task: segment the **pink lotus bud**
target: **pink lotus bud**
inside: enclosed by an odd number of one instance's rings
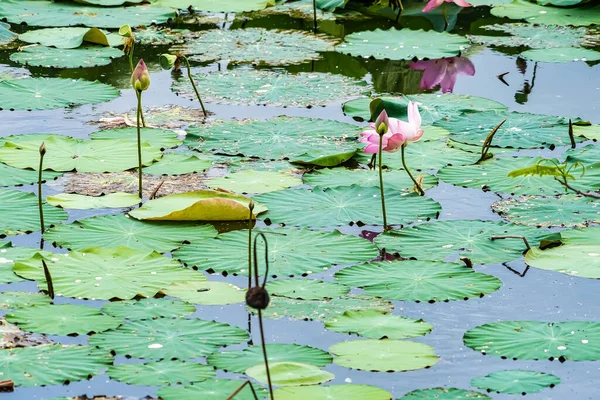
[[[139,92],[147,90],[150,85],[150,76],[147,69],[146,65],[142,59],[140,59],[137,65],[132,74],[131,78],[131,82],[134,89]]]
[[[388,115],[385,109],[379,115],[375,122],[375,124],[376,130],[379,135],[381,135],[385,134],[388,130],[389,126],[389,122]]]

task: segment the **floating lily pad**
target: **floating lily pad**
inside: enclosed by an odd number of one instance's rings
[[[221,305],[241,303],[245,301],[245,291],[238,287],[227,282],[213,281],[207,282],[178,282],[166,287],[163,291],[166,295],[179,298],[183,300],[194,304],[211,305]]]
[[[132,364],[121,364],[109,367],[106,374],[112,379],[128,384],[146,386],[163,386],[180,383],[184,384],[198,382],[215,377],[216,373],[213,368],[207,365],[194,362],[175,360],[164,360],[157,362],[150,362],[143,364],[136,363]]]
[[[371,310],[364,310],[360,311],[347,311],[342,315],[326,322],[324,327],[337,332],[355,334],[366,338],[379,339],[389,338],[390,339],[401,339],[422,336],[432,331],[433,326],[421,320],[417,320]]]
[[[79,4],[55,3],[50,1],[30,0],[5,0],[0,5],[0,18],[4,18],[12,23],[24,23],[31,26],[53,27],[62,26],[85,26],[103,28],[119,28],[126,23],[133,27],[141,25],[162,24],[175,17],[176,13],[171,9],[154,5],[150,6],[120,7],[108,8],[93,6],[83,7]]]
[[[93,332],[101,332],[110,329],[116,328],[122,320],[102,314],[99,309],[81,305],[61,304],[59,305],[39,305],[32,307],[18,309],[6,315],[6,319],[10,322],[17,324],[21,328],[31,332],[55,335],[83,335]]]
[[[116,301],[106,303],[101,309],[105,314],[111,315],[119,318],[132,320],[177,317],[184,316],[193,313],[196,309],[194,305],[180,301],[163,299],[145,298],[147,299]]]
[[[178,359],[182,360],[204,356],[212,353],[220,346],[237,344],[247,339],[248,335],[246,331],[231,325],[197,319],[186,319],[182,318],[172,319],[160,318],[127,322],[116,329],[91,336],[89,340],[90,345],[112,351],[118,355],[124,355],[151,360],[168,359]]]
[[[317,386],[298,386],[278,388],[274,393],[274,397],[283,400],[303,400],[307,399],[316,400],[340,399],[349,400],[362,400],[366,399],[373,400],[388,400],[392,399],[392,395],[387,391],[373,386],[357,384],[337,384],[339,385]]]
[[[175,8],[178,9],[186,9],[190,7],[196,11],[211,12],[235,13],[259,10],[263,9],[268,6],[271,6],[275,4],[275,0],[232,0],[225,2],[218,0],[153,0],[152,2],[156,5]]]
[[[522,321],[503,321],[478,326],[466,332],[463,338],[465,345],[484,354],[507,358],[523,360],[552,360],[595,361],[600,359],[600,323],[584,321],[554,322]]]
[[[293,299],[316,300],[323,300],[335,298],[347,294],[351,288],[332,282],[309,279],[282,279],[268,282],[266,288],[270,295],[286,297]]]
[[[23,247],[12,247],[11,242],[4,242],[0,241],[0,284],[4,284],[21,281],[24,279],[14,274],[13,270],[14,262],[19,259],[25,259],[29,258],[36,253],[40,253],[47,258],[53,257],[53,253],[42,251],[37,248]],[[12,292],[12,294],[19,293],[21,292]],[[3,309],[2,305],[0,305],[0,309]]]
[[[26,309],[35,306],[49,305],[51,301],[50,297],[42,293],[22,292],[2,292],[0,295],[0,310],[8,310],[20,308],[24,308]]]
[[[209,190],[199,190],[201,191],[188,192],[170,195],[146,202],[143,206],[134,210],[129,213],[132,217],[142,220],[194,221],[232,221],[247,220],[249,216],[248,204],[250,199],[241,195]],[[264,212],[268,208],[255,201],[254,216]]]
[[[210,30],[201,32],[197,38],[181,46],[177,46],[173,49],[190,55],[189,59],[201,62],[214,61],[228,61],[234,63],[247,63],[273,65],[289,65],[320,58],[320,52],[333,51],[336,42],[322,35],[314,35],[305,31],[286,30],[288,31],[259,28],[247,28],[245,29],[223,30]]]
[[[536,226],[584,226],[591,222],[594,223],[600,223],[600,201],[589,198],[573,195],[564,195],[557,197],[525,197],[508,199],[499,201],[492,204],[492,209],[504,218],[510,221],[518,224]]]
[[[284,15],[291,18],[298,19],[313,19],[314,9],[313,4],[313,0],[298,0],[296,1],[289,1],[284,3],[280,2],[259,12],[255,13],[256,16],[279,15]],[[331,5],[338,7],[345,0],[316,0],[317,8],[316,13],[318,21],[354,20],[362,20],[370,18],[357,11],[337,9],[335,13],[330,11],[324,10],[324,7]]]
[[[483,263],[497,263],[506,262],[519,258],[526,249],[522,240],[516,239],[493,240],[489,239],[494,236],[504,236],[508,235],[525,236],[531,244],[536,244],[550,232],[539,229],[498,222],[484,221],[451,220],[435,222],[390,232],[377,237],[375,243],[381,248],[385,248],[387,252],[397,252],[403,257],[409,258],[413,257],[422,260],[446,261],[455,260],[460,256],[469,257],[474,264]]]
[[[561,237],[561,241],[566,244],[594,244],[600,242],[600,226],[596,227],[589,227],[577,229],[564,230],[560,232]]]
[[[31,184],[37,182],[39,178],[39,174],[37,171],[29,170],[25,170],[8,166],[0,163],[0,186],[18,186]],[[63,174],[51,171],[44,171],[42,176],[43,182],[51,181],[61,176]]]
[[[33,232],[40,229],[38,197],[34,194],[25,192],[0,188],[0,234],[5,235],[14,235]],[[66,212],[58,208],[43,204],[43,209],[46,228],[47,227],[58,224],[66,220],[68,216]]]
[[[177,134],[173,130],[145,128],[141,128],[140,130],[142,142],[146,142],[155,148],[158,148],[162,150],[179,146],[183,142],[177,138]],[[137,144],[137,128],[122,128],[120,129],[114,129],[98,131],[90,134],[90,138],[98,140],[125,140]]]
[[[330,352],[336,355],[333,361],[334,363],[347,368],[378,372],[381,371],[402,371],[417,370],[430,367],[434,365],[438,362],[439,358],[435,353],[434,347],[421,343],[403,340],[397,340],[385,339],[381,340],[365,339],[359,340],[347,341],[335,344],[329,348]]]
[[[318,186],[323,188],[358,185],[364,187],[379,187],[379,178],[378,171],[361,169],[355,170],[351,170],[343,168],[335,168],[333,169],[323,169],[304,174],[302,179],[304,183],[313,186]],[[383,172],[384,188],[407,192],[412,192],[414,187],[414,183],[405,171],[387,171]],[[426,190],[438,185],[438,181],[435,176],[428,174],[424,174],[422,187]],[[390,156],[385,153],[384,162]]]
[[[88,81],[57,78],[25,78],[0,81],[0,109],[7,110],[42,110],[53,109],[84,104],[106,102],[118,97],[120,91],[111,86],[96,81],[92,82]],[[31,1],[36,4],[43,1]],[[0,3],[0,10],[4,6]]]
[[[181,281],[196,281],[206,279],[203,275],[180,267],[180,264],[157,253],[140,252],[123,247],[110,249],[91,248],[84,253],[74,251],[64,254],[59,254],[47,263],[52,276],[55,293],[60,296],[90,299],[129,299],[139,296],[149,297],[153,296],[161,289],[174,282]],[[46,284],[42,268],[41,255],[37,254],[29,259],[15,262],[14,272],[27,279],[37,280],[40,287],[45,288]]]
[[[393,309],[393,304],[386,300],[370,296],[349,294],[330,300],[299,300],[276,296],[272,297],[268,308],[262,311],[262,316],[267,318],[276,319],[287,317],[293,320],[316,320],[325,322],[341,315],[348,310],[374,310],[384,312],[391,312]]]
[[[410,392],[400,398],[401,399],[439,400],[486,399],[491,399],[490,397],[482,393],[454,388],[443,388],[420,389]]]
[[[10,29],[10,25],[2,22],[0,22],[0,45],[5,45],[9,43],[17,38],[17,34],[13,33]]]
[[[414,58],[422,59],[426,58],[433,59],[456,56],[466,49],[469,45],[469,41],[461,36],[444,32],[442,33],[433,31],[413,30],[405,28],[398,30],[392,28],[388,30],[376,29],[372,31],[355,32],[345,36],[344,42],[336,47],[336,51],[346,54],[368,58],[399,60],[410,60]]]
[[[199,92],[204,101],[234,104],[251,105],[264,105],[294,107],[327,105],[342,99],[368,94],[372,88],[365,82],[335,74],[314,72],[293,74],[264,70],[238,69],[201,74],[194,75]],[[196,101],[195,95],[188,79],[183,78],[174,82],[172,89],[177,93]]]
[[[482,297],[501,288],[502,282],[493,276],[476,272],[471,268],[460,264],[425,261],[394,261],[372,263],[342,269],[334,275],[337,281],[352,287],[362,287],[368,294],[392,300],[405,301],[428,302],[458,300],[465,300],[475,297]]]
[[[10,377],[14,382],[16,386],[26,386],[59,385],[82,380],[99,373],[113,362],[113,357],[107,353],[98,351],[88,346],[64,346],[58,344],[54,345],[47,345],[0,350],[0,369],[3,377]]]
[[[600,146],[592,144],[586,146],[573,149],[568,149],[565,153],[568,161],[579,161],[585,164],[587,173],[591,164],[597,163],[600,158]],[[576,175],[575,178],[579,178]]]
[[[175,153],[167,153],[157,162],[148,167],[144,168],[143,171],[145,174],[160,175],[178,175],[201,172],[210,168],[213,164],[211,160],[199,157],[200,156]]]
[[[498,17],[502,17],[520,20],[525,20],[530,23],[550,25],[559,25],[564,26],[568,25],[575,26],[586,26],[598,24],[598,16],[600,13],[600,6],[588,8],[565,8],[540,6],[524,0],[516,0],[509,4],[499,5],[492,8],[491,14]]]
[[[256,200],[264,204],[270,210],[261,217],[277,224],[312,227],[319,226],[337,226],[360,222],[364,224],[379,225],[383,223],[381,211],[380,188],[354,186],[334,188],[323,190],[316,188],[309,190],[302,189],[278,191],[256,196]],[[440,205],[432,199],[414,194],[403,194],[399,191],[385,190],[388,224],[400,224],[436,218],[441,209]]]
[[[484,377],[476,378],[471,380],[471,385],[480,389],[489,391],[494,391],[498,393],[515,394],[520,394],[524,395],[539,392],[547,388],[552,388],[561,382],[559,378],[551,374],[536,371],[516,370],[507,370],[491,373]]]
[[[281,361],[269,363],[270,378],[273,385],[280,386],[291,386],[314,385],[320,384],[334,379],[335,375],[327,371],[322,370],[314,365],[296,362]],[[246,375],[264,384],[268,383],[268,379],[267,371],[264,364],[260,364],[249,368],[245,371]]]
[[[294,344],[267,344],[266,346],[269,362],[279,362],[283,361],[310,364],[319,367],[324,367],[332,362],[332,358],[330,354],[322,350],[307,346],[302,346]],[[264,363],[262,346],[252,346],[242,350],[233,350],[213,353],[207,359],[208,364],[213,365],[215,368],[231,372],[242,373],[250,367]]]
[[[582,61],[596,61],[600,60],[600,52],[588,49],[574,48],[551,48],[549,49],[538,49],[528,50],[522,53],[521,56],[527,59],[534,61],[550,63],[560,63]]]
[[[111,43],[106,33],[96,28],[69,27],[67,28],[49,28],[33,30],[28,31],[19,35],[19,40],[25,42],[33,44],[40,44],[44,46],[60,49],[72,49],[80,47],[84,42],[94,44],[105,46],[111,46]]]
[[[265,193],[284,189],[290,187],[302,185],[302,179],[285,173],[269,171],[258,171],[246,170],[233,173],[224,177],[208,179],[205,184],[214,189],[223,189],[240,193]]]
[[[183,386],[177,386],[163,387],[158,390],[157,395],[164,400],[198,400],[200,397],[203,400],[222,400],[229,396],[243,385],[246,380],[236,380],[218,379],[216,380],[207,380],[193,385]],[[256,397],[247,384],[239,393],[235,396],[236,400],[255,400]],[[268,392],[262,387],[255,385],[256,395],[263,397],[268,396]]]
[[[369,261],[377,256],[376,246],[366,240],[349,235],[345,235],[337,231],[331,232],[313,231],[306,229],[261,229],[268,239],[269,249],[269,274],[280,276],[314,273],[326,270],[335,264],[349,264]],[[241,273],[247,272],[248,264],[242,260],[247,260],[248,250],[248,231],[234,231],[218,235],[215,239],[209,240],[186,246],[173,253],[174,257],[180,260],[190,267],[195,266],[202,269],[216,272]]]
[[[600,252],[596,241],[594,244],[568,244],[550,249],[542,250],[538,247],[534,247],[528,251],[525,258],[525,262],[529,265],[540,269],[564,273],[568,275],[581,277],[585,278],[600,279]]]
[[[90,209],[113,208],[121,208],[133,206],[141,202],[141,200],[137,194],[132,194],[120,192],[115,193],[110,193],[104,196],[97,196],[99,197],[80,195],[76,194],[62,193],[55,195],[46,197],[46,201],[51,205],[69,209]]]

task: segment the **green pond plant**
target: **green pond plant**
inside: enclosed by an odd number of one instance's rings
[[[130,67],[132,74],[134,71],[133,59],[135,43],[135,36],[129,24],[121,26],[119,30],[119,34],[123,39],[124,46],[123,51],[128,56]],[[142,125],[146,128],[143,112],[139,110],[141,117]],[[139,96],[137,92],[136,91],[136,96]]]
[[[208,115],[198,90],[191,72],[191,69],[189,61],[186,56],[180,53],[174,55],[166,53],[160,56],[160,64],[163,69],[172,69],[176,71],[180,69],[182,59],[185,62],[187,70],[187,75],[202,109],[204,116]]]
[[[41,232],[42,236],[45,230],[44,218],[43,207],[42,186],[43,178],[43,160],[46,153],[46,148],[45,143],[43,140],[39,148],[40,159],[38,173],[38,199],[39,215]]]
[[[138,193],[141,200],[143,197],[143,185],[142,181],[143,173],[142,151],[141,136],[141,129],[140,120],[142,112],[142,92],[148,89],[150,85],[150,77],[146,65],[141,58],[131,76],[131,83],[137,95],[137,111],[136,118],[137,134],[138,156],[138,174],[139,178],[138,187]]]

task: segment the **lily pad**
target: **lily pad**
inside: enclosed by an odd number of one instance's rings
[[[372,310],[364,310],[360,311],[347,311],[342,315],[326,322],[325,327],[330,330],[343,333],[356,334],[365,338],[380,339],[402,339],[422,336],[428,333],[433,329],[432,325],[427,323],[422,320],[418,320],[407,318]]]
[[[367,294],[392,300],[405,301],[428,302],[432,303],[438,301],[465,300],[475,297],[482,297],[501,288],[502,282],[493,276],[477,272],[467,266],[458,264],[427,261],[394,261],[392,262],[379,262],[351,267],[342,269],[334,275],[337,281],[349,286],[363,288]]]
[[[561,241],[566,244],[594,244],[600,242],[600,226],[589,227],[578,229],[562,230],[560,233],[561,237]]]
[[[436,400],[451,400],[484,399],[491,399],[490,397],[482,393],[454,388],[443,388],[439,388],[421,389],[410,392],[400,398],[401,399]]]
[[[18,168],[11,167],[5,164],[0,164],[0,186],[18,186],[32,184],[37,182],[39,178],[39,175],[37,171],[29,170],[25,170]],[[55,179],[61,176],[63,174],[51,171],[44,171],[42,177],[44,183]]]
[[[480,389],[489,391],[494,391],[498,393],[515,394],[520,394],[524,395],[539,392],[547,388],[552,388],[561,382],[559,378],[551,374],[536,371],[516,370],[507,370],[491,373],[484,377],[476,378],[471,380],[471,385]]]
[[[319,367],[324,367],[332,362],[332,358],[330,354],[322,350],[312,347],[293,344],[267,344],[266,346],[269,362],[279,362],[283,361],[310,364]],[[233,350],[213,353],[207,359],[207,363],[218,369],[236,373],[242,373],[250,367],[264,363],[262,347],[257,345],[241,350]]]
[[[413,257],[422,260],[445,261],[456,260],[460,255],[470,258],[473,263],[496,263],[507,262],[521,257],[526,248],[522,240],[516,239],[493,240],[489,239],[494,236],[504,236],[508,235],[525,236],[531,244],[537,243],[550,232],[539,229],[498,222],[484,221],[452,220],[424,224],[387,233],[377,237],[375,243],[381,248],[385,248],[387,252],[397,252],[403,257],[409,258]]]
[[[16,386],[27,386],[58,385],[85,379],[98,373],[113,362],[113,357],[106,353],[97,351],[87,346],[64,346],[58,344],[54,345],[47,345],[0,350],[0,368],[2,377],[10,377],[14,382]]]
[[[118,97],[120,91],[111,86],[96,81],[92,82],[80,80],[57,78],[27,78],[25,79],[13,79],[0,81],[0,110],[42,110],[53,109],[84,104],[106,102]],[[42,1],[30,1],[34,3],[42,3]],[[0,4],[0,10],[5,4]]]
[[[426,344],[403,340],[397,340],[385,339],[381,340],[365,339],[363,340],[357,340],[347,341],[335,344],[329,348],[329,351],[335,355],[333,362],[343,367],[375,372],[386,371],[390,372],[416,370],[430,367],[438,363],[439,358],[435,353],[434,348]]]
[[[215,380],[207,380],[193,385],[162,387],[157,391],[157,395],[164,400],[196,400],[200,398],[203,400],[222,400],[240,388],[241,385],[245,383],[245,380],[238,380],[219,379]],[[255,400],[256,397],[247,384],[236,396],[236,400]],[[263,397],[268,396],[268,392],[263,387],[255,386],[256,395]]]
[[[0,310],[8,310],[22,308],[26,309],[35,306],[49,305],[51,301],[50,297],[42,293],[22,292],[2,292],[0,295]]]
[[[350,291],[350,287],[332,282],[309,279],[282,279],[268,282],[266,288],[270,295],[286,297],[291,299],[320,300],[332,299],[346,294]]]
[[[107,315],[103,315],[99,309],[81,305],[62,304],[58,305],[39,305],[31,307],[18,309],[6,315],[6,319],[10,322],[17,324],[20,328],[31,332],[55,335],[83,335],[93,332],[101,332],[110,329],[116,328],[121,322],[121,320]]]
[[[25,192],[0,188],[0,235],[14,235],[33,232],[40,229],[38,197],[34,194]],[[43,210],[46,227],[58,224],[66,220],[68,216],[66,212],[58,208],[43,204]]]
[[[13,33],[10,29],[10,25],[3,22],[0,22],[0,45],[5,45],[9,43],[17,38],[17,34]]]
[[[286,31],[260,28],[248,28],[228,30],[210,30],[201,32],[197,38],[173,49],[190,55],[188,59],[201,62],[216,61],[228,61],[232,63],[250,63],[264,65],[283,65],[296,64],[320,58],[320,52],[333,51],[336,41],[330,39],[323,35],[314,35],[305,31],[287,30]]]
[[[543,49],[538,49],[528,50],[521,53],[521,56],[527,59],[534,61],[550,63],[560,63],[580,61],[588,62],[589,61],[596,61],[600,60],[600,52],[588,49],[565,47],[557,48]]]
[[[213,281],[207,281],[205,282],[178,282],[166,287],[163,291],[166,295],[179,298],[190,303],[205,305],[221,305],[241,303],[245,301],[245,291],[238,287],[227,282]]]
[[[312,227],[339,226],[358,222],[370,225],[379,225],[383,223],[381,212],[380,188],[354,186],[334,188],[323,190],[317,187],[312,190],[301,189],[278,191],[256,196],[256,200],[264,204],[270,210],[261,217],[277,224]],[[387,216],[389,224],[403,224],[416,221],[436,219],[442,207],[432,199],[414,194],[403,194],[398,191],[386,190],[386,199],[395,199],[387,201]]]
[[[94,44],[105,46],[112,46],[107,34],[97,28],[69,27],[67,28],[49,28],[33,30],[28,31],[19,35],[19,40],[25,42],[33,44],[40,44],[44,46],[60,49],[72,49],[80,47],[84,42]]]
[[[237,121],[222,121],[209,125],[189,128],[185,143],[187,145],[205,151],[211,151],[219,154],[234,155],[242,155],[248,157],[258,157],[269,160],[287,160],[322,166],[334,166],[346,161],[353,156],[358,146],[356,141],[362,128],[356,126],[335,121],[294,117],[279,117],[264,121],[251,120]]]
[[[588,8],[565,8],[541,6],[524,0],[516,0],[511,3],[496,6],[492,8],[491,13],[494,16],[520,20],[525,20],[530,23],[550,25],[573,26],[586,26],[598,24],[598,17],[600,14],[600,6]]]
[[[226,2],[219,0],[152,0],[152,3],[159,6],[170,7],[177,9],[186,9],[190,7],[196,11],[211,12],[234,13],[253,11],[262,9],[275,4],[275,0],[230,0]]]
[[[216,373],[213,368],[207,365],[189,361],[171,360],[163,360],[158,362],[150,362],[142,364],[137,363],[131,364],[121,364],[109,367],[106,374],[112,379],[128,384],[146,386],[163,386],[180,383],[184,384],[198,382],[215,377]]]
[[[349,264],[369,261],[377,256],[376,246],[366,240],[349,235],[345,235],[337,231],[331,232],[313,231],[306,229],[259,229],[268,237],[269,249],[269,274],[279,276],[293,275],[313,273],[326,270],[336,264]],[[189,267],[193,266],[213,272],[222,272],[226,271],[231,274],[247,272],[248,264],[241,260],[247,260],[248,252],[248,232],[244,230],[230,232],[218,235],[215,239],[204,241],[187,246],[173,253],[173,257],[179,259]]]
[[[291,107],[324,106],[343,99],[369,94],[371,88],[365,81],[357,80],[336,74],[314,72],[294,74],[264,70],[244,69],[239,69],[193,75],[203,101],[222,103],[248,105],[265,105]],[[194,92],[188,79],[183,78],[174,82],[172,90],[177,93],[196,101]]]
[[[373,400],[388,400],[392,399],[392,395],[387,391],[377,387],[367,385],[355,384],[337,384],[339,385],[319,386],[298,386],[278,388],[274,393],[274,397],[283,400],[303,400],[307,399],[316,400],[340,399],[349,400],[362,400],[366,399]]]
[[[183,142],[177,138],[177,134],[173,130],[145,128],[141,128],[140,130],[142,142],[146,142],[154,148],[158,148],[162,150],[179,146]],[[125,140],[137,144],[137,128],[122,128],[120,129],[111,129],[94,132],[90,134],[90,139],[101,140]]]
[[[302,179],[304,183],[313,186],[318,186],[324,188],[346,186],[359,185],[363,187],[379,187],[379,180],[378,171],[361,169],[353,170],[342,168],[335,168],[333,169],[324,169],[305,174]],[[405,171],[387,171],[383,172],[384,188],[407,192],[412,192],[414,187],[414,183]],[[428,174],[424,174],[422,187],[426,190],[438,185],[438,181],[435,176]],[[384,162],[390,156],[385,153]]]
[[[180,301],[173,300],[169,300],[162,298],[145,298],[147,299],[117,301],[109,302],[103,305],[101,309],[103,313],[117,317],[121,319],[126,319],[130,320],[181,317],[193,313],[196,309],[194,305]]]
[[[208,179],[205,184],[214,189],[223,189],[240,193],[265,193],[284,189],[290,187],[302,185],[302,179],[285,173],[269,171],[263,171],[243,170],[223,177]]]
[[[133,321],[125,323],[116,329],[91,336],[89,340],[90,345],[112,351],[118,355],[123,355],[150,360],[169,359],[178,359],[182,360],[200,357],[212,353],[220,346],[237,344],[247,339],[248,335],[246,331],[231,325],[197,319],[166,319],[154,319]]]
[[[198,172],[201,172],[210,168],[213,163],[211,160],[194,155],[174,153],[167,153],[157,162],[143,169],[144,174],[161,175],[180,175]]]
[[[335,375],[327,371],[324,371],[314,365],[296,362],[281,361],[269,363],[270,378],[273,385],[280,386],[291,386],[314,385],[323,383],[334,379]],[[246,375],[264,384],[268,383],[267,375],[267,371],[264,364],[260,364],[249,368],[245,371]]]
[[[250,199],[241,195],[209,190],[199,190],[201,191],[188,192],[170,195],[146,202],[143,206],[128,213],[133,217],[140,220],[196,221],[234,221],[247,220],[249,216],[248,204]],[[255,202],[254,215],[258,215],[268,209],[262,204]]]
[[[376,29],[372,31],[355,32],[345,36],[344,42],[336,47],[336,51],[346,54],[368,58],[399,60],[410,60],[415,58],[422,59],[426,58],[430,59],[457,56],[469,46],[469,41],[461,36],[444,32],[403,29],[390,28],[389,30]]]
[[[568,244],[550,249],[542,250],[538,247],[534,247],[528,251],[525,258],[525,262],[529,265],[540,269],[559,272],[569,275],[585,278],[600,279],[600,254],[597,243],[591,244]]]
[[[123,208],[133,206],[141,202],[141,200],[137,194],[132,194],[120,192],[110,193],[104,196],[88,196],[75,194],[63,193],[46,197],[46,201],[51,205],[69,209],[90,209],[113,208]]]
[[[195,281],[207,279],[202,275],[180,267],[179,263],[162,256],[155,252],[150,253],[137,251],[123,247],[110,249],[91,248],[83,252],[73,252],[58,255],[47,263],[51,273],[55,292],[59,296],[89,299],[129,299],[139,296],[150,297],[169,284],[179,281]],[[29,259],[15,262],[14,272],[27,279],[37,280],[40,287],[45,288],[46,284],[41,264],[41,255],[37,254]]]
[[[522,321],[502,321],[478,326],[466,332],[463,338],[465,345],[486,355],[523,360],[558,360],[562,362],[566,360],[581,361],[596,361],[600,359],[600,323],[584,321],[554,322]]]
[[[179,247],[185,242],[196,243],[216,236],[217,232],[214,226],[191,223],[169,223],[145,221],[140,221],[121,215],[107,215],[88,218],[51,229],[44,236],[45,240],[70,249],[81,250],[96,246],[110,248],[122,246],[141,251],[156,251],[162,253],[171,251]]]

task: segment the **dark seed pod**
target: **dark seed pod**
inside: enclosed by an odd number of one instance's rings
[[[267,308],[269,304],[270,300],[269,295],[265,288],[260,286],[256,286],[248,290],[246,294],[246,302],[249,307],[259,310],[263,310]]]

